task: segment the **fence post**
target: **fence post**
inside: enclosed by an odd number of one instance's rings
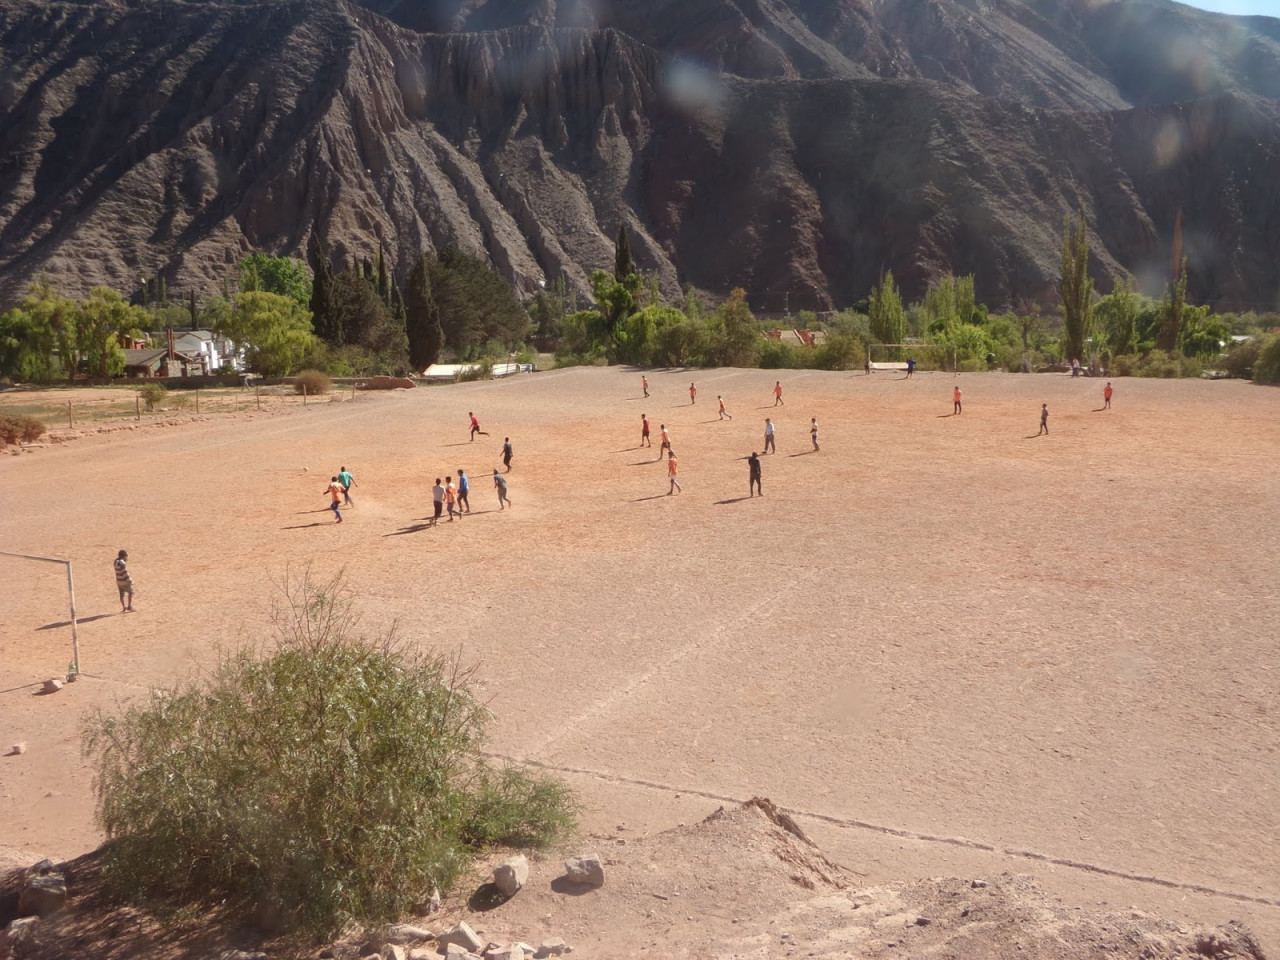
[[[200,409],[200,388],[197,386],[195,390],[195,409],[198,416]]]
[[[135,419],[140,421],[140,395],[136,393],[135,398]]]
[[[306,383],[305,382],[302,384],[303,388],[304,406],[308,405],[307,404],[308,398],[308,392]]]
[[[68,420],[69,430],[74,428],[72,408],[72,401],[68,400],[67,405],[68,416]]]
[[[256,408],[259,412],[261,408],[260,403],[260,389],[255,382],[255,398]]]

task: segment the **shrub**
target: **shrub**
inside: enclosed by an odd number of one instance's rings
[[[1144,377],[1175,378],[1199,376],[1202,371],[1202,364],[1196,359],[1183,356],[1177,353],[1159,350],[1152,350],[1138,360],[1132,371],[1133,375]]]
[[[401,647],[390,636],[374,644],[354,639],[355,616],[340,577],[318,588],[305,575],[284,584],[285,601],[273,615],[279,637],[261,656],[246,650],[224,659],[208,678],[179,685],[111,717],[99,711],[85,720],[85,752],[95,760],[99,823],[107,834],[104,876],[119,895],[168,905],[221,903],[253,914],[264,927],[330,936],[349,920],[371,924],[399,917],[426,899],[434,885],[447,890],[481,843],[546,844],[571,829],[576,806],[565,785],[512,766],[493,771],[480,754],[488,712],[472,692],[470,672],[439,656]]]
[[[45,423],[28,415],[16,414],[0,416],[0,444],[30,443],[36,441],[46,433]]]
[[[1230,349],[1225,356],[1223,365],[1229,376],[1236,378],[1250,378],[1253,374],[1253,368],[1259,356],[1261,344],[1258,339],[1254,338],[1237,344]]]
[[[866,349],[856,337],[839,334],[829,334],[822,344],[810,351],[808,366],[824,370],[844,371],[863,367]]]
[[[763,369],[789,369],[797,367],[800,358],[796,355],[797,349],[782,341],[765,338],[760,345],[759,365]]]
[[[152,412],[164,401],[167,391],[164,385],[159,383],[148,383],[139,388],[138,392],[147,411]]]
[[[1263,384],[1275,384],[1280,383],[1280,334],[1273,334],[1263,339],[1259,346],[1258,357],[1253,367],[1253,382]]]
[[[326,373],[318,370],[308,369],[299,372],[294,378],[295,393],[301,394],[306,393],[313,396],[327,394],[332,390],[332,381]]]

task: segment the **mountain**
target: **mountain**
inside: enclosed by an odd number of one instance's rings
[[[1053,297],[1064,215],[1083,208],[1089,221],[1099,285],[1126,269],[1157,290],[1167,275],[1173,225],[1181,209],[1192,298],[1231,308],[1278,306],[1280,244],[1280,19],[1214,16],[1164,0],[458,0],[259,0],[255,2],[11,0],[0,7],[0,304],[44,273],[69,294],[103,283],[128,292],[159,273],[173,290],[219,291],[247,251],[303,255],[313,234],[341,264],[384,250],[403,273],[419,252],[457,242],[482,252],[526,293],[560,272],[585,293],[590,270],[610,265],[619,222],[631,229],[633,256],[672,296],[686,283],[718,295],[743,285],[757,309],[845,306],[865,296],[885,268],[915,297],[940,272],[976,273],[979,296],[993,306]]]

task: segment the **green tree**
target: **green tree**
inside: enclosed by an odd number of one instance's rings
[[[874,288],[870,296],[869,307],[870,334],[878,343],[899,344],[905,340],[907,327],[906,317],[900,295],[895,286],[892,271],[884,274],[878,287]]]
[[[42,381],[54,379],[61,367],[68,376],[74,372],[74,344],[76,304],[69,299],[58,295],[47,282],[40,281],[30,284],[25,295],[16,307],[0,318],[0,375],[26,380]]]
[[[432,292],[431,277],[431,258],[425,253],[419,256],[410,274],[405,300],[406,324],[410,363],[413,369],[420,372],[438,361],[444,342],[444,334],[438,309]]]
[[[559,336],[565,315],[576,311],[569,294],[564,276],[562,274],[555,277],[549,287],[538,292],[526,307],[534,327],[535,336],[542,338],[553,338]]]
[[[123,371],[126,358],[119,339],[124,335],[141,336],[147,313],[140,307],[129,304],[115,291],[102,287],[92,289],[87,298],[77,305],[74,316],[75,330],[75,351],[90,375],[99,379],[106,379]]]
[[[304,306],[309,306],[313,293],[313,285],[311,275],[306,265],[300,260],[284,257],[274,257],[258,252],[240,260],[241,292],[267,292],[287,296]]]
[[[1070,216],[1064,218],[1064,227],[1060,277],[1058,286],[1064,317],[1066,359],[1080,359],[1083,354],[1085,342],[1091,334],[1093,282],[1088,273],[1089,250],[1085,217],[1082,210],[1077,225]]]
[[[722,366],[755,367],[759,362],[761,333],[759,326],[746,301],[745,289],[735,287],[716,313],[711,335],[712,360]]]
[[[608,331],[612,334],[625,319],[637,311],[638,307],[635,296],[635,288],[639,278],[632,274],[620,282],[605,270],[596,270],[589,276],[598,309],[605,318]]]
[[[1182,348],[1185,300],[1187,279],[1187,261],[1185,256],[1181,261],[1177,276],[1169,286],[1162,304],[1159,326],[1156,337],[1156,348],[1173,353],[1180,352]]]
[[[626,285],[630,279],[636,272],[629,247],[629,241],[625,223],[620,225],[617,239],[615,245],[615,259],[614,278],[617,283]]]
[[[315,334],[327,342],[334,343],[341,342],[343,337],[332,308],[332,289],[334,281],[334,270],[321,241],[313,234],[309,250],[309,255],[313,276],[312,291],[309,303]]]
[[[439,310],[446,339],[461,356],[489,341],[510,347],[522,342],[529,330],[529,318],[510,286],[485,260],[453,244],[442,250],[431,271],[433,296]]]
[[[280,294],[252,291],[238,293],[230,302],[211,303],[207,309],[214,331],[245,347],[250,369],[271,376],[287,376],[314,351],[317,345],[312,329],[311,318],[306,309],[291,298]]]
[[[1229,326],[1224,319],[1212,313],[1208,305],[1185,307],[1183,313],[1183,327],[1182,348],[1185,356],[1208,362],[1214,360],[1222,354],[1230,343],[1231,334]]]
[[[1104,340],[1114,355],[1137,354],[1139,347],[1139,329],[1138,322],[1140,298],[1135,291],[1133,277],[1128,275],[1117,279],[1111,294],[1102,298],[1095,309],[1095,318],[1102,331]]]

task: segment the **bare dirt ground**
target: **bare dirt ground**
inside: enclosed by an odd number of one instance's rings
[[[638,373],[581,369],[210,418],[94,435],[0,460],[0,550],[66,557],[75,562],[83,680],[50,697],[29,686],[65,669],[71,650],[61,568],[0,557],[8,589],[0,593],[0,747],[25,741],[27,753],[0,758],[0,842],[19,860],[74,857],[97,844],[87,769],[78,754],[79,716],[211,664],[219,649],[262,635],[275,579],[309,561],[318,575],[345,569],[371,634],[397,621],[403,637],[477,661],[495,713],[494,752],[564,769],[587,803],[586,830],[636,836],[701,818],[723,802],[763,794],[790,811],[827,854],[867,884],[943,875],[1033,874],[1046,891],[1092,907],[1148,910],[1185,923],[1246,922],[1273,953],[1280,949],[1280,651],[1279,647],[1280,392],[1237,382],[1118,380],[1113,410],[1101,412],[1101,382],[1060,376],[962,375],[965,413],[951,417],[951,378],[784,371],[785,406],[772,407],[770,370],[650,373],[652,398],[641,401]],[[461,467],[473,478],[472,516],[427,529],[431,480]],[[671,428],[684,493],[669,497],[664,467],[637,446],[641,412]],[[747,498],[746,454],[761,449],[764,416],[778,422],[778,454],[764,458],[764,498]],[[357,476],[356,506],[334,525],[322,489],[341,463]],[[515,445],[510,512],[498,512],[490,478],[504,435]],[[137,613],[120,615],[109,563],[121,546],[129,550]],[[819,418],[822,451],[809,452],[808,417]],[[1051,408],[1049,437],[1035,437],[1041,401]],[[467,441],[468,410],[491,435]],[[717,419],[715,396],[724,394],[734,421]]]

